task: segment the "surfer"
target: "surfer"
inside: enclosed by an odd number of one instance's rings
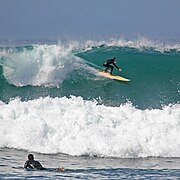
[[[29,154],[28,156],[28,160],[26,162],[25,161],[24,168],[28,168],[40,170],[48,170],[42,166],[39,162],[34,160],[34,158],[33,154]]]
[[[110,74],[112,74],[114,68],[112,65],[114,65],[119,71],[123,71],[116,65],[116,58],[115,57],[111,59],[106,60],[103,64],[104,67],[106,67],[105,72],[107,72],[108,69],[111,69],[111,71]],[[113,64],[111,65],[111,64]]]
[[[34,158],[33,154],[29,154],[28,156],[28,160],[25,162],[24,167],[24,168],[28,169],[28,168],[32,169],[41,170],[49,170],[51,169],[44,168],[40,163],[40,162],[34,160]],[[64,171],[64,168],[62,167],[60,167],[53,170],[61,171]]]

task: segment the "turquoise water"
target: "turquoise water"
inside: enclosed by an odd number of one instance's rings
[[[143,39],[135,41],[121,40],[117,39],[108,41],[76,41],[53,43],[54,42],[30,44],[24,43],[12,46],[1,46],[0,51],[0,134],[1,162],[0,166],[4,169],[0,172],[1,178],[22,178],[27,177],[32,179],[41,178],[51,179],[56,178],[74,179],[85,178],[89,179],[96,178],[114,179],[123,178],[127,179],[142,178],[154,179],[167,177],[171,179],[179,177],[179,173],[180,123],[180,50],[179,44],[172,44],[155,42]],[[49,172],[44,175],[40,172],[23,171],[23,164],[29,152],[36,153],[36,157],[48,168],[52,168],[63,165],[68,171],[62,174]],[[113,80],[100,76],[97,69],[103,69],[102,65],[105,60],[115,56],[117,60],[117,65],[123,70],[120,72],[115,69],[113,73],[130,79],[130,82],[122,82]],[[59,160],[51,162],[52,157]],[[8,171],[8,176],[3,173]]]

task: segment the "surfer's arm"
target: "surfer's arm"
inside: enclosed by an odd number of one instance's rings
[[[30,165],[29,161],[26,161],[24,165],[24,168],[34,168]]]
[[[113,64],[119,71],[123,71],[114,63]]]
[[[24,168],[27,168],[28,167],[27,162],[26,163],[25,161]]]

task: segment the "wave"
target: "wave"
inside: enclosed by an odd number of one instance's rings
[[[85,61],[78,56],[81,53],[91,51],[95,47],[99,49],[104,46],[109,47],[123,47],[134,48],[138,50],[148,49],[152,49],[152,51],[157,51],[161,52],[170,51],[174,51],[178,53],[180,50],[180,44],[169,45],[153,41],[144,38],[140,38],[142,39],[134,40],[112,39],[108,41],[87,41],[83,42],[79,41],[72,41],[63,44],[60,42],[56,45],[35,45],[25,46],[13,48],[0,48],[0,63],[3,69],[3,75],[8,82],[16,86],[28,86],[26,85],[38,86],[45,85],[56,86],[60,84],[68,77],[70,73],[77,69],[81,67],[88,68],[85,64],[88,61]],[[109,51],[110,49],[106,50]]]
[[[158,43],[143,39],[134,41],[116,39],[107,41],[87,41],[83,43],[82,41],[74,41],[63,43],[59,42],[58,44],[50,45],[46,44],[42,45],[33,45],[25,46],[0,48],[0,87],[2,90],[0,94],[1,101],[9,102],[11,98],[19,97],[25,100],[48,96],[55,97],[60,97],[72,95],[83,97],[85,99],[96,99],[100,97],[102,100],[102,104],[117,106],[129,100],[140,108],[160,108],[165,105],[179,103],[180,84],[179,80],[180,78],[179,69],[180,63],[179,59],[180,55],[178,45],[172,46],[168,49],[168,45],[158,45]],[[105,59],[109,58],[117,56],[117,64],[122,70],[121,74],[115,69],[113,73],[118,74],[132,80],[128,83],[124,83],[110,80],[98,75],[96,68],[101,69]],[[155,50],[159,48],[162,50],[162,46],[169,51],[162,52]]]
[[[180,143],[179,139],[180,133],[180,104],[166,106],[161,110],[156,109],[146,110],[141,110],[134,107],[131,103],[127,103],[118,107],[109,107],[102,105],[98,105],[96,101],[87,101],[80,97],[75,97],[73,96],[69,98],[64,97],[60,98],[54,98],[46,97],[24,102],[18,99],[13,100],[6,104],[2,102],[0,104],[0,122],[1,126],[0,137],[0,148],[4,147],[20,149],[42,153],[63,153],[75,156],[81,156],[83,155],[105,157],[132,158],[147,157],[180,157],[180,150],[179,152]]]

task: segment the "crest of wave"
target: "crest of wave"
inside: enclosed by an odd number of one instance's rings
[[[121,38],[112,38],[108,40],[98,41],[94,41],[90,40],[86,41],[86,50],[90,50],[92,47],[96,47],[104,45],[107,46],[108,46],[127,47],[139,49],[140,50],[147,49],[151,48],[156,51],[162,52],[174,50],[178,52],[180,51],[180,44],[178,43],[166,43],[156,40],[151,40],[147,38],[143,37],[139,37],[141,38],[133,39],[129,39],[129,40]]]

